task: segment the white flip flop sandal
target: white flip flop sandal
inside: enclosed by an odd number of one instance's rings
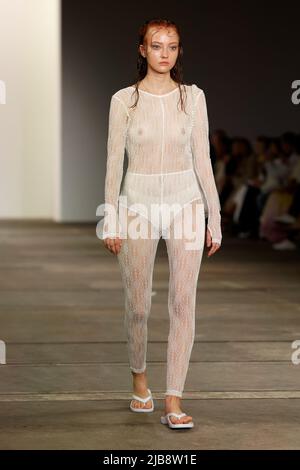
[[[152,412],[154,409],[154,405],[152,397],[151,390],[149,389],[147,389],[149,394],[149,396],[145,398],[140,397],[134,394],[132,396],[133,399],[130,403],[130,409],[135,412]],[[139,407],[139,408],[133,406],[132,403],[132,401],[135,400],[139,401],[145,404],[146,403],[150,400],[152,400],[152,407],[148,408]]]
[[[172,423],[171,419],[170,421],[170,416],[174,416],[179,419],[184,416],[188,416],[187,415],[186,413],[181,413],[179,414],[174,412],[170,412],[160,418],[162,424],[169,424],[167,425],[171,428],[192,428],[194,427],[194,423],[192,421],[187,423]]]

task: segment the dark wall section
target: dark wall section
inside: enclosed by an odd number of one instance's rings
[[[117,1],[104,3],[99,0],[62,0],[62,64],[63,146],[62,191],[63,219],[68,220],[95,220],[95,207],[104,201],[103,187],[105,172],[108,107],[111,95],[117,90],[134,82],[136,67],[137,34],[139,26],[147,19],[157,16],[165,17],[175,20],[181,28],[184,47],[184,69],[186,82],[197,83],[206,93],[211,130],[222,127],[231,135],[243,135],[252,139],[259,134],[277,135],[287,130],[299,131],[300,106],[291,103],[291,82],[300,78],[298,38],[299,2],[287,1],[283,3],[244,1],[239,2],[227,1],[214,2],[208,1],[186,2],[164,1],[158,9],[157,3],[136,1],[126,2]]]

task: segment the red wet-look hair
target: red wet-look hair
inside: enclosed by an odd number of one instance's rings
[[[180,97],[181,109],[184,109],[183,99],[183,95],[182,90],[186,91],[184,86],[183,77],[183,70],[182,63],[183,49],[181,39],[180,31],[178,26],[173,21],[165,19],[155,18],[147,21],[139,28],[138,55],[137,62],[137,74],[135,80],[135,92],[137,96],[135,103],[130,107],[133,108],[137,105],[139,98],[139,91],[138,89],[140,81],[146,76],[147,72],[147,59],[140,54],[139,45],[147,43],[145,38],[149,28],[154,26],[170,28],[174,29],[178,35],[179,39],[179,51],[177,59],[175,64],[170,71],[170,76],[178,85],[180,93]]]

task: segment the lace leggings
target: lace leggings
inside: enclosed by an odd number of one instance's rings
[[[181,224],[183,219],[179,214],[174,217],[169,227],[168,238],[165,238],[168,256],[170,274],[169,278],[168,307],[170,324],[168,337],[166,395],[182,396],[195,334],[195,309],[197,284],[205,240],[205,221],[204,206],[196,200],[185,206],[182,211],[189,209],[192,216],[192,228],[198,239],[197,244],[191,249],[186,249],[191,240],[183,236],[175,238],[176,225]],[[163,232],[159,231],[154,238],[138,238],[134,239],[128,236],[122,240],[121,252],[117,255],[121,271],[125,297],[125,311],[124,324],[127,337],[127,346],[129,358],[130,369],[135,372],[140,373],[146,370],[147,334],[147,322],[150,314],[153,271],[158,242]],[[139,216],[139,221],[150,229],[151,221]],[[133,212],[127,211],[128,224],[137,216]],[[198,223],[195,217],[198,212]]]

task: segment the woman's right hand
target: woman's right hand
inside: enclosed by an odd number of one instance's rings
[[[117,255],[120,252],[122,244],[122,239],[118,237],[114,238],[105,238],[103,241],[106,248],[113,253]]]

